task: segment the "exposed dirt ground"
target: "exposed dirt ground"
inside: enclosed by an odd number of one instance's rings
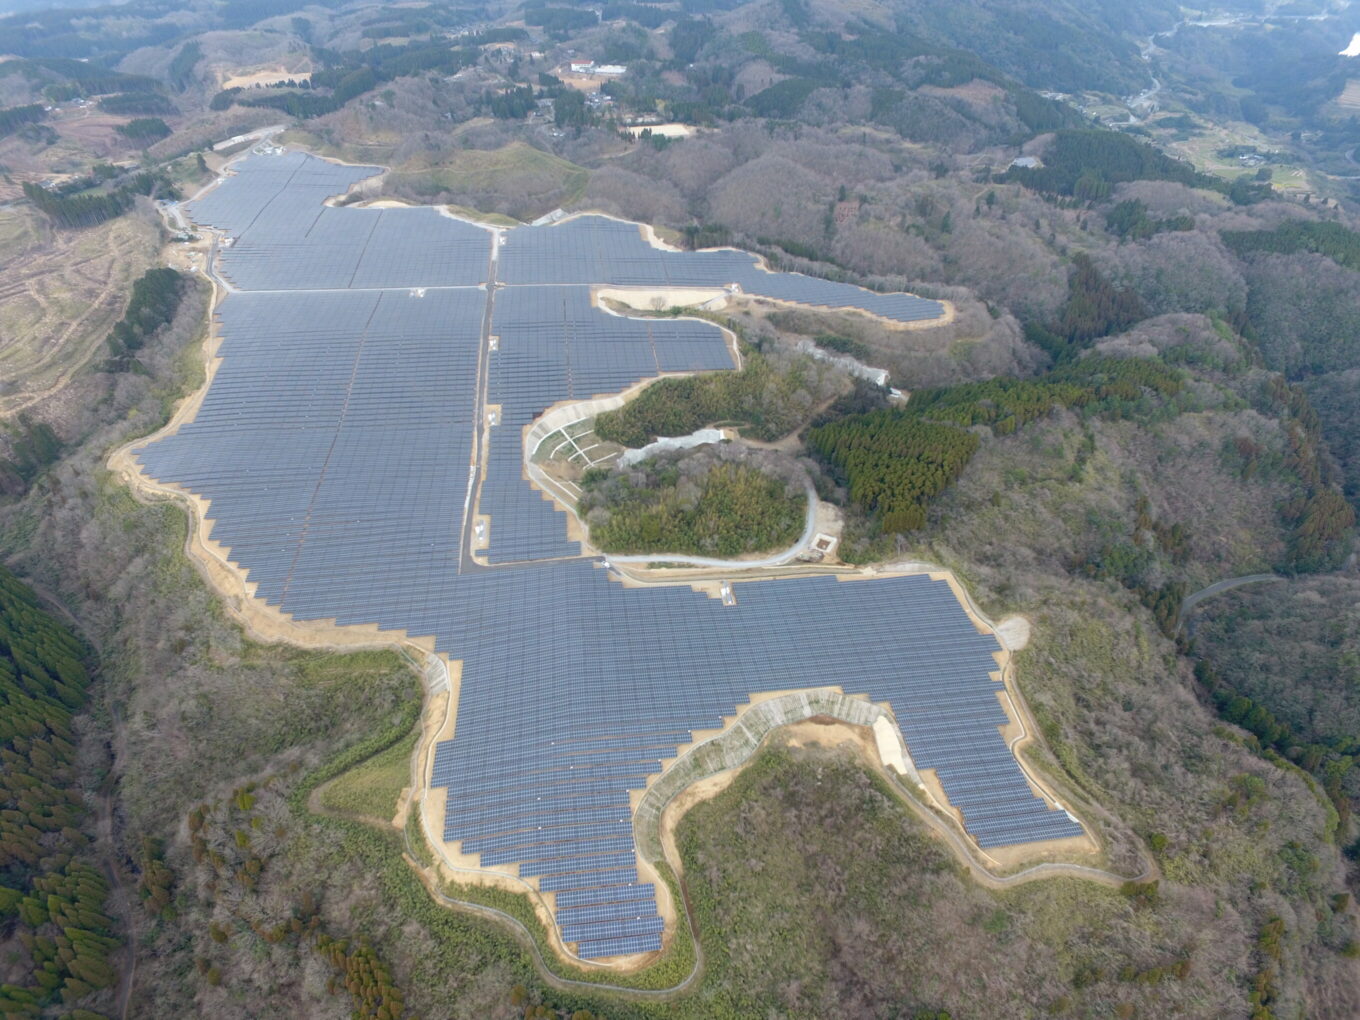
[[[290,80],[298,81],[309,80],[311,76],[311,70],[289,71],[280,65],[273,68],[250,72],[244,71],[220,72],[221,77],[220,88],[225,89],[240,87],[266,86]]]

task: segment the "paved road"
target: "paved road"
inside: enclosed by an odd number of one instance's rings
[[[251,132],[220,141],[213,145],[213,150],[217,151],[222,148],[226,148],[249,141],[255,141],[267,139],[287,129],[287,124],[279,124],[257,129]]]
[[[1202,601],[1213,596],[1229,590],[1251,584],[1286,579],[1280,575],[1269,573],[1237,576],[1210,585],[1188,596],[1183,601],[1178,616],[1178,629],[1182,625],[1191,611]]]
[[[489,383],[490,351],[490,339],[494,326],[494,303],[498,286],[497,273],[501,230],[493,230],[486,274],[484,315],[480,330],[476,385],[472,418],[473,430],[468,487],[465,499],[460,535],[458,573],[471,572],[485,569],[470,555],[474,540],[475,524],[473,511],[479,508],[480,495],[485,476],[484,464],[489,460],[489,453],[481,448],[485,423]]]

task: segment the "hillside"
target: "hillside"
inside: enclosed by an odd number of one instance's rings
[[[1342,10],[1309,19],[1251,0],[1201,20],[1173,5],[984,0],[850,4],[775,0],[579,5],[129,3],[0,15],[0,219],[0,693],[32,723],[3,734],[8,802],[0,815],[0,998],[15,1015],[120,1015],[177,1016],[755,1017],[1234,1016],[1360,1016],[1359,711],[1354,690],[1355,512],[1360,506],[1360,215]],[[675,249],[741,247],[773,268],[947,303],[941,320],[917,325],[736,295],[703,311],[641,301],[631,317],[700,319],[728,330],[741,370],[672,377],[567,433],[617,450],[719,424],[736,440],[620,469],[584,457],[561,476],[585,489],[577,509],[605,549],[740,556],[791,544],[803,526],[803,480],[814,483],[839,564],[934,564],[952,570],[986,617],[1029,622],[1015,677],[1039,735],[1022,758],[1092,825],[1113,880],[1045,872],[1000,879],[967,866],[863,753],[871,738],[814,720],[772,735],[729,786],[675,823],[682,935],[640,972],[580,968],[556,956],[527,898],[455,880],[423,886],[421,821],[404,797],[419,734],[446,702],[392,649],[289,646],[242,627],[244,596],[222,597],[186,552],[189,523],[179,505],[141,502],[109,467],[109,453],[160,428],[213,364],[208,240],[183,227],[165,203],[190,198],[249,143],[230,138],[274,124],[275,142],[390,171],[345,202],[390,198],[502,225],[588,210],[640,221]],[[1282,579],[1214,596],[1178,627],[1183,597],[1222,579],[1260,572]],[[81,639],[45,612],[26,584],[71,614]],[[429,387],[429,378],[401,377],[375,400]],[[423,471],[413,448],[373,469]],[[881,388],[833,356],[888,374]],[[587,59],[624,68],[622,74],[572,71]],[[543,619],[571,659],[577,638]]]

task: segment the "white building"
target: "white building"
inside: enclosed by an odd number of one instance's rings
[[[596,74],[604,76],[623,76],[627,70],[626,66],[609,64],[597,65],[593,62],[584,62],[572,61],[570,65],[571,72],[575,74]]]

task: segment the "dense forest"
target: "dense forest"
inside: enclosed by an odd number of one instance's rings
[[[168,136],[172,133],[165,121],[158,117],[135,118],[124,124],[118,125],[116,130],[128,140],[139,144],[145,147]]]
[[[156,331],[170,323],[178,309],[184,293],[184,278],[179,272],[170,268],[162,267],[149,270],[134,283],[130,299],[123,317],[115,325],[106,342],[110,356],[107,365],[109,371],[126,371],[136,363],[136,354]]]
[[[1255,253],[1292,254],[1303,252],[1312,252],[1323,255],[1347,269],[1360,270],[1360,234],[1339,223],[1328,221],[1291,220],[1271,230],[1237,231],[1223,231],[1220,235],[1224,244],[1237,255],[1244,256]]]
[[[1174,577],[1163,577],[1161,567],[1182,568],[1189,562],[1192,536],[1182,522],[1167,523],[1154,518],[1148,498],[1142,496],[1136,501],[1133,525],[1130,535],[1103,545],[1086,557],[1079,569],[1091,577],[1114,581],[1136,594],[1149,610],[1162,633],[1170,639],[1176,638],[1184,598],[1189,594],[1184,581]]]
[[[962,429],[924,421],[903,411],[880,410],[820,426],[809,433],[809,446],[847,489],[847,499],[857,508],[876,517],[882,531],[900,534],[925,525],[927,505],[955,481],[979,446],[979,437]]]
[[[1288,758],[1315,776],[1344,820],[1360,806],[1360,703],[1350,679],[1356,657],[1354,582],[1350,577],[1319,576],[1244,588],[1199,611],[1193,623],[1197,678],[1228,720],[1250,732],[1263,748]],[[1349,851],[1360,853],[1360,840]]]
[[[1088,129],[1058,131],[1051,145],[1045,150],[1041,167],[1012,166],[1004,177],[1042,192],[1088,202],[1107,198],[1116,184],[1134,181],[1173,181],[1195,187],[1223,190],[1227,187],[1218,179],[1196,171],[1192,166],[1172,158],[1150,144],[1116,132]]]
[[[577,509],[588,524],[592,543],[605,552],[626,554],[669,553],[728,558],[788,548],[796,542],[803,529],[807,498],[798,482],[766,474],[753,462],[727,461],[708,454],[681,458],[658,455],[627,469],[599,468],[586,472],[580,483],[584,493]]]
[[[802,427],[817,404],[835,395],[842,382],[810,358],[793,355],[773,355],[750,349],[744,353],[742,369],[660,379],[620,409],[600,414],[595,420],[595,429],[600,438],[629,447],[640,447],[658,437],[681,436],[715,423],[737,423],[754,439],[773,441]]]
[[[98,101],[99,108],[106,112],[121,115],[137,114],[148,115],[172,115],[179,112],[172,102],[161,93],[152,91],[125,92],[103,97]]]
[[[202,45],[196,40],[191,40],[180,47],[171,61],[167,70],[167,78],[170,85],[181,92],[187,89],[192,82],[192,75],[202,56]]]
[[[61,454],[63,445],[52,426],[44,421],[36,421],[21,413],[12,421],[0,423],[9,438],[10,451],[8,456],[0,459],[0,494],[20,494],[42,469],[54,462]]]
[[[36,57],[31,59],[13,59],[0,64],[0,76],[21,75],[31,80],[48,82],[43,89],[44,97],[53,102],[62,102],[80,97],[125,91],[154,91],[162,86],[157,79],[148,76],[120,73],[102,65],[60,57]]]
[[[58,226],[72,228],[91,226],[123,214],[131,207],[133,199],[131,193],[120,191],[101,191],[76,195],[60,195],[30,182],[25,182],[23,188],[25,196]]]
[[[1162,231],[1189,231],[1195,227],[1194,219],[1188,215],[1182,214],[1162,219],[1151,216],[1147,204],[1138,199],[1127,199],[1116,204],[1105,215],[1107,229],[1124,239],[1137,241],[1146,239]]]
[[[1351,549],[1356,512],[1343,496],[1340,471],[1326,449],[1319,420],[1304,390],[1277,376],[1270,379],[1266,398],[1279,417],[1286,431],[1285,467],[1295,478],[1297,487],[1293,496],[1282,508],[1282,517],[1291,527],[1286,570],[1311,573],[1338,567]]]
[[[32,204],[49,217],[55,225],[65,228],[89,227],[121,215],[130,209],[138,195],[172,198],[178,193],[163,174],[141,171],[123,177],[111,183],[100,185],[97,180],[75,181],[72,185],[58,189],[49,189],[31,182],[23,182],[23,194]],[[79,189],[71,192],[68,187]]]
[[[1180,372],[1154,360],[1090,357],[1061,367],[1036,380],[1000,379],[916,392],[905,408],[877,410],[815,426],[808,434],[808,447],[826,466],[852,506],[873,518],[879,531],[902,534],[925,526],[929,505],[957,479],[979,448],[979,437],[965,427],[988,425],[994,435],[1005,436],[1061,407],[1120,414],[1132,413],[1145,404],[1174,396],[1182,389]]]
[[[1052,321],[1048,324],[1028,323],[1025,336],[1059,362],[1073,358],[1095,339],[1120,332],[1148,316],[1148,308],[1132,288],[1117,288],[1104,276],[1084,252],[1074,255],[1067,298]]]
[[[1179,370],[1155,359],[1117,358],[1093,355],[1061,366],[1033,380],[998,378],[986,382],[923,390],[914,393],[908,407],[912,414],[967,426],[987,424],[997,436],[1009,434],[1021,426],[1050,413],[1055,407],[1088,408],[1105,413],[1123,413],[1148,397],[1173,397],[1182,390],[1184,376]]]
[[[71,719],[84,705],[89,677],[84,663],[89,653],[69,630],[40,608],[34,594],[0,566],[0,757],[6,765],[0,772],[0,929],[17,937],[28,958],[23,979],[0,985],[0,1012],[9,1017],[40,1016],[56,1001],[72,1008],[118,979],[108,954],[120,944],[104,905],[109,887],[103,875],[85,858],[89,842],[81,827],[87,808],[78,784],[76,740]]]
[[[41,104],[29,104],[23,106],[0,109],[0,137],[12,134],[24,125],[39,122],[44,116],[44,110]]]

